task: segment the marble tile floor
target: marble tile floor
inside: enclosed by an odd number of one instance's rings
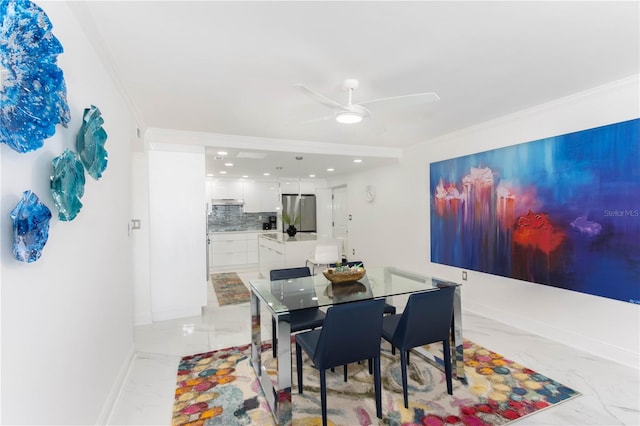
[[[465,337],[581,392],[581,396],[515,422],[519,425],[640,425],[640,371],[610,361],[469,312],[463,312],[463,332]],[[136,356],[109,421],[108,425],[170,425],[178,362],[182,356],[250,342],[249,303],[219,307],[213,289],[209,285],[209,303],[200,316],[162,322],[135,327]],[[270,336],[270,321],[264,321],[267,316],[263,313],[263,336]],[[245,282],[258,276],[256,272],[240,272],[240,276]],[[396,305],[403,306],[395,300]]]

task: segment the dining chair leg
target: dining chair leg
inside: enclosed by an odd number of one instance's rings
[[[321,398],[321,406],[322,420],[323,426],[327,426],[327,415],[326,386],[326,377],[325,370],[320,370],[320,376]]]
[[[372,359],[368,359],[368,367],[370,376],[374,372],[373,369],[373,365],[372,361],[373,361]]]
[[[273,359],[277,358],[277,338],[276,327],[276,323],[273,317],[271,318],[272,326],[272,343]]]
[[[401,365],[401,370],[402,382],[404,402],[404,407],[408,409],[408,392],[407,369],[407,355],[408,351],[406,350],[400,349]]]
[[[382,417],[381,389],[381,376],[380,357],[377,357],[372,360],[374,365],[374,381],[375,389],[376,407],[376,411],[377,417],[381,419]]]
[[[302,350],[299,344],[297,342],[296,344],[296,361],[297,377],[298,389],[298,393],[301,394],[303,393],[303,387],[302,368],[303,370],[302,363]]]
[[[450,345],[448,339],[443,341],[443,353],[444,357],[445,371],[447,386],[447,392],[449,395],[453,395],[452,386],[452,365],[451,358]]]
[[[343,369],[344,382],[347,382],[347,364],[344,364]]]

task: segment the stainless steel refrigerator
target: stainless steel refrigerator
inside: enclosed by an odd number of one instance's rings
[[[300,217],[301,219],[300,224],[295,227],[300,232],[316,232],[316,202],[315,195],[282,194],[282,211],[287,213],[292,217]],[[287,231],[283,228],[283,232]]]

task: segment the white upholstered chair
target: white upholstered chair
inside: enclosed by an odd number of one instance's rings
[[[334,244],[335,245],[317,245],[315,248],[314,257],[306,260],[306,266],[311,266],[312,274],[315,275],[316,273],[315,271],[316,267],[327,267],[331,264],[335,264],[340,260],[341,254],[339,248],[339,246]]]

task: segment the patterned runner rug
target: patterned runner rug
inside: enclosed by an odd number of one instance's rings
[[[446,394],[445,374],[416,355],[410,356],[409,379],[409,409],[404,408],[398,355],[391,355],[389,347],[384,344],[381,357],[383,419],[376,418],[373,388],[373,377],[369,375],[367,364],[350,364],[348,368],[348,382],[344,384],[342,368],[327,373],[327,401],[329,425],[390,425],[395,426],[408,425],[504,425],[580,395],[580,393],[483,347],[465,340],[464,351],[465,370],[468,381],[466,385],[454,379],[453,396]],[[184,357],[179,364],[172,425],[274,425],[273,420],[250,363],[250,344]],[[294,408],[292,423],[296,426],[321,425],[319,375],[304,356],[304,394],[298,395],[296,387],[295,361],[293,376],[292,404]],[[273,373],[275,364],[271,359],[264,363]],[[270,344],[264,344],[264,359],[270,352]]]
[[[217,273],[211,275],[211,280],[220,306],[237,304],[249,302],[250,298],[250,294],[248,289],[238,275],[234,272],[227,273]]]

